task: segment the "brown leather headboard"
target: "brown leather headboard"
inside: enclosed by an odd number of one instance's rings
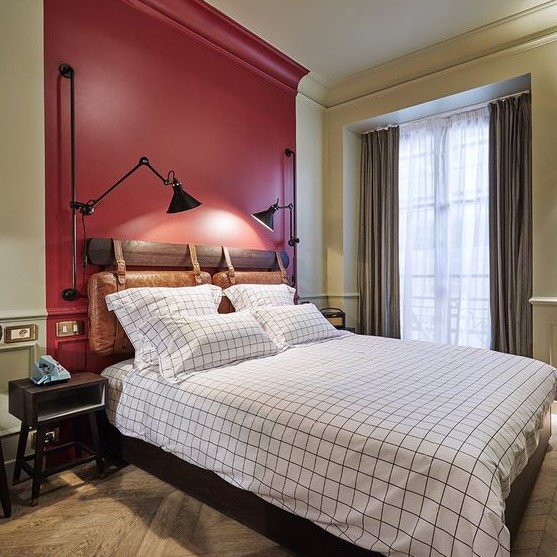
[[[114,313],[107,309],[105,296],[125,288],[194,286],[205,283],[211,283],[211,275],[199,268],[221,269],[225,264],[229,271],[215,273],[213,283],[224,288],[236,283],[278,284],[287,280],[285,268],[288,264],[288,255],[283,251],[245,249],[231,249],[224,247],[167,244],[98,238],[89,240],[87,251],[90,262],[101,265],[115,265],[117,270],[100,272],[91,276],[88,283],[89,345],[91,352],[101,355],[133,355],[133,347],[125,335]],[[228,300],[224,298],[218,310],[224,314],[234,310]],[[127,265],[155,268],[154,270],[138,271],[126,270]],[[172,267],[192,266],[192,271],[175,270],[163,271],[158,269]],[[236,272],[231,259],[231,254],[237,267],[251,270]]]
[[[119,284],[116,272],[105,271],[94,274],[89,278],[88,289],[89,304],[88,308],[89,320],[89,347],[91,351],[99,355],[126,354],[133,354],[133,348],[122,329],[114,313],[107,308],[105,299],[106,295],[116,292],[125,288],[143,287],[147,286],[154,287],[168,286],[166,287],[197,286],[196,273],[192,271],[126,271],[125,276],[125,286]],[[211,283],[211,277],[209,273],[201,271],[200,275],[201,283]]]

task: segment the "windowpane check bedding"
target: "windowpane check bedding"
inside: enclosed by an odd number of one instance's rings
[[[473,556],[508,557],[510,541],[504,522],[504,498],[537,444],[537,430],[555,394],[555,369],[538,361],[480,349],[348,334],[338,338],[292,347],[277,354],[187,375],[182,382],[168,383],[156,369],[126,371],[130,364],[105,370],[113,383],[122,387],[108,414],[123,434],[145,440],[193,464],[213,471],[233,485],[254,493],[277,506],[308,519],[328,531],[355,544],[391,556]]]

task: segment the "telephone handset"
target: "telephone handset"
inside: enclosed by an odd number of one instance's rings
[[[30,379],[32,382],[38,385],[46,385],[66,381],[70,379],[71,377],[68,371],[58,362],[48,355],[46,355],[41,357],[34,365],[34,369],[31,374]]]

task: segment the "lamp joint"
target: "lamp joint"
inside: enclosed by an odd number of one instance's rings
[[[74,69],[68,64],[61,64],[59,67],[59,71],[62,76],[66,78],[73,78],[74,74]]]
[[[67,288],[62,291],[62,298],[67,301],[73,301],[77,299],[78,295],[78,291],[74,288]]]
[[[91,203],[83,203],[75,201],[70,201],[70,206],[74,211],[78,209],[80,213],[84,215],[92,215],[94,212],[94,205]]]

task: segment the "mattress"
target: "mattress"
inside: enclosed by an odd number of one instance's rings
[[[111,423],[115,422],[116,413],[122,392],[123,382],[126,376],[132,372],[134,360],[132,358],[112,365],[103,370],[102,375],[107,378],[108,386],[105,404],[106,413],[108,418]]]
[[[156,370],[135,371],[129,361],[117,371],[113,366],[103,373],[121,391],[108,416],[123,434],[145,440],[193,464],[212,471],[237,487],[250,491],[281,508],[308,519],[328,531],[359,546],[393,557],[432,555],[509,557],[510,539],[504,520],[505,500],[511,484],[537,446],[537,432],[555,394],[556,369],[535,360],[480,349],[348,334],[342,338],[291,348],[279,354],[194,374],[177,384],[168,383]]]

